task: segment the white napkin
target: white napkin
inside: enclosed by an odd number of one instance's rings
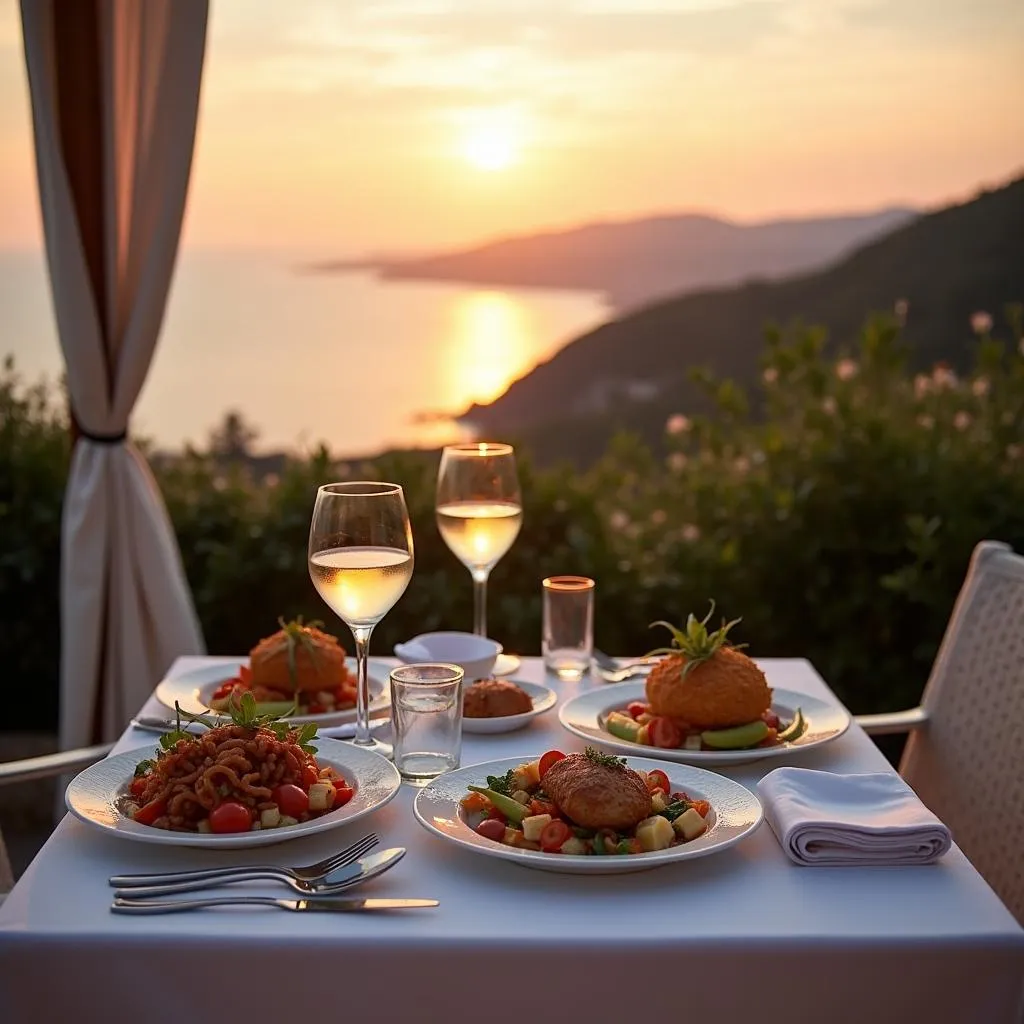
[[[787,855],[799,865],[849,866],[868,865],[916,865],[932,863],[948,851],[952,841],[949,829],[926,808],[910,787],[895,773],[880,773],[845,775],[785,766],[770,772],[757,785],[765,807],[765,816]]]

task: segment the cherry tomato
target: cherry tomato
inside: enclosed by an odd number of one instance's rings
[[[144,825],[151,825],[159,818],[165,814],[167,806],[166,800],[161,799],[149,802],[138,810],[133,816],[133,820]]]
[[[130,793],[134,796],[140,796],[148,784],[148,780],[144,777],[139,777],[134,779],[130,785]]]
[[[307,708],[307,713],[312,714],[324,714],[327,708],[320,702],[311,702]]]
[[[648,706],[646,703],[639,701],[635,701],[628,704],[627,709],[628,714],[637,720],[642,714],[648,713]]]
[[[546,852],[557,852],[561,847],[573,834],[571,829],[567,823],[559,819],[554,819],[543,829],[540,839],[541,849]]]
[[[481,812],[487,810],[490,806],[489,801],[481,793],[471,792],[460,801],[461,805],[466,812],[471,814]]]
[[[710,803],[706,800],[701,799],[699,800],[692,801],[693,807],[702,817],[706,817],[710,809]]]
[[[249,831],[251,827],[252,817],[249,808],[237,801],[227,801],[220,804],[211,811],[209,818],[211,833],[233,833]]]
[[[663,793],[668,794],[670,787],[669,779],[666,774],[660,770],[656,769],[647,773],[647,782],[649,790],[653,793],[656,789],[660,789]]]
[[[772,729],[778,730],[780,722],[778,715],[770,710],[766,710],[762,715],[762,720]]]
[[[302,771],[302,782],[306,790],[310,786],[319,781],[319,774],[316,768],[308,764],[303,766]]]
[[[558,813],[558,807],[553,803],[545,800],[535,799],[531,799],[530,804],[530,810],[532,815],[549,814],[555,817]]]
[[[490,839],[497,842],[502,842],[505,834],[505,825],[493,818],[488,818],[481,822],[476,828],[476,832],[483,837]]]
[[[225,682],[215,690],[212,696],[212,699],[221,699],[228,696],[232,691],[237,682],[237,679],[232,679]]]
[[[297,818],[309,810],[309,798],[308,793],[298,786],[293,784],[283,784],[274,788],[271,792],[271,797],[278,806],[281,814]]]
[[[769,728],[769,731],[765,738],[756,745],[759,747],[770,747],[778,745],[777,730],[773,728]]]
[[[682,741],[682,734],[677,725],[668,718],[656,717],[649,724],[649,736],[652,745],[665,749],[678,748]]]
[[[539,765],[539,775],[542,780],[548,770],[556,763],[567,756],[558,750],[549,750],[540,758]]]
[[[504,827],[507,819],[505,815],[495,807],[492,806],[489,811],[487,816],[489,820],[493,820],[500,821]]]
[[[332,805],[333,810],[339,808],[351,800],[354,794],[354,790],[342,781],[335,782],[335,794],[334,801]]]

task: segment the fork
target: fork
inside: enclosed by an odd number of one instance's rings
[[[118,875],[110,877],[109,884],[116,888],[156,885],[181,881],[224,881],[239,875],[264,879],[313,883],[321,881],[324,877],[337,868],[354,862],[379,843],[379,837],[374,833],[370,833],[343,850],[314,864],[300,867],[287,867],[276,865],[261,865],[203,869],[160,873]]]
[[[658,659],[652,656],[630,659],[621,664],[600,650],[594,649],[592,653],[593,660],[602,679],[609,683],[621,682],[636,676],[645,675],[649,669]]]

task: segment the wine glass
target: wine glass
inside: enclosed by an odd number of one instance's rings
[[[443,449],[437,484],[436,513],[439,530],[448,547],[470,571],[474,585],[474,633],[486,637],[486,586],[491,570],[510,548],[520,530],[522,522],[522,506],[513,446],[507,444],[474,443],[448,446]]]
[[[308,550],[308,565],[313,584],[324,601],[350,628],[355,643],[358,681],[355,744],[389,755],[391,748],[372,737],[369,726],[369,694],[367,674],[367,657],[372,630],[404,593],[412,576],[414,561],[411,527],[402,486],[384,482],[344,482],[319,487],[312,518]]]

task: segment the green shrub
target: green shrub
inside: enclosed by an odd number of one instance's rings
[[[756,654],[807,657],[857,712],[905,706],[918,698],[975,543],[990,536],[1024,549],[1024,358],[1019,317],[1012,326],[1013,345],[1001,346],[985,333],[978,339],[976,369],[962,381],[940,366],[928,377],[908,374],[896,322],[881,319],[870,324],[846,357],[825,359],[820,334],[810,329],[770,337],[763,365],[765,386],[754,415],[748,398],[729,382],[705,381],[720,410],[714,418],[671,417],[667,457],[657,456],[635,439],[623,435],[585,475],[564,468],[535,473],[526,454],[519,460],[524,500],[524,531],[492,576],[489,599],[490,632],[512,651],[539,653],[541,578],[552,573],[580,573],[597,579],[596,640],[604,650],[638,654],[661,642],[647,627],[656,618],[682,619],[714,598],[723,614],[744,617],[736,632]],[[279,615],[333,620],[311,587],[305,563],[309,519],[318,484],[346,476],[398,480],[406,489],[416,548],[416,571],[407,593],[374,633],[373,651],[385,655],[397,640],[434,628],[470,628],[473,601],[469,575],[439,539],[433,511],[437,453],[392,453],[365,465],[337,461],[326,449],[284,461],[273,474],[256,475],[257,462],[217,442],[209,450],[153,459],[211,653],[242,653],[274,628]],[[60,506],[68,460],[67,426],[55,388],[21,383],[9,360],[0,376],[0,567],[0,652],[10,669],[4,720],[16,727],[53,724],[56,706]],[[248,437],[241,422],[231,436]]]

